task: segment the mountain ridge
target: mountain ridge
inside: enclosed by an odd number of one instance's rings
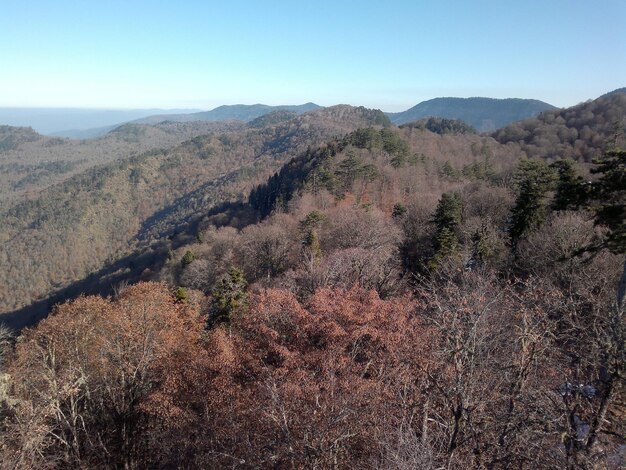
[[[311,102],[300,105],[284,105],[272,106],[258,103],[251,105],[240,104],[219,106],[211,110],[193,113],[175,114],[156,115],[138,119],[132,122],[147,124],[154,124],[164,121],[170,121],[181,122],[201,120],[211,121],[234,120],[239,120],[244,122],[248,122],[274,111],[291,111],[300,114],[323,107]]]

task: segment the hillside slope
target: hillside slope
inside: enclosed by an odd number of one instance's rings
[[[236,124],[198,122],[185,123],[168,123],[151,126],[135,124],[129,124],[117,127],[103,137],[91,140],[75,140],[40,135],[29,128],[20,128],[8,126],[0,126],[0,211],[23,197],[33,198],[42,190],[50,186],[61,182],[95,165],[100,165],[155,149],[170,148],[198,135],[241,127]]]
[[[201,214],[220,202],[239,199],[258,178],[263,179],[289,157],[313,145],[358,128],[389,123],[382,112],[344,106],[338,106],[311,112],[273,126],[212,133],[194,138],[171,150],[155,150],[87,170],[43,191],[39,196],[12,206],[0,213],[3,223],[0,229],[0,312],[19,308],[126,255],[135,248],[149,244],[175,231],[194,215]],[[131,126],[117,130],[123,137],[136,128]]]
[[[501,143],[519,145],[528,157],[537,157],[551,159],[569,158],[579,161],[591,162],[595,158],[600,157],[608,145],[624,145],[626,133],[626,92],[616,90],[597,99],[566,109],[549,110],[534,118],[512,123],[494,133],[493,137]]]
[[[17,127],[31,127],[41,134],[50,135],[56,135],[73,138],[75,136],[68,134],[67,130],[73,129],[77,131],[107,127],[113,127],[129,121],[152,115],[159,114],[190,113],[200,111],[196,109],[115,109],[79,108],[38,108],[0,107],[0,125],[7,125]]]

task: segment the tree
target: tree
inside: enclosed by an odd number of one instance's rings
[[[245,290],[247,283],[242,271],[235,267],[229,269],[228,273],[221,278],[212,293],[212,305],[208,320],[208,326],[211,327],[217,324],[229,322],[234,314],[242,311],[247,305],[247,296]]]
[[[165,284],[140,283],[128,288],[115,301],[96,297],[83,297],[60,306],[34,329],[25,331],[16,346],[15,356],[8,369],[12,382],[10,401],[11,415],[0,434],[0,468],[139,468],[150,456],[147,447],[150,429],[158,428],[147,411],[149,404],[154,413],[170,406],[153,396],[168,379],[180,384],[184,374],[178,373],[192,363],[200,353],[196,348],[203,327],[193,306],[177,303]]]
[[[513,252],[516,253],[519,240],[527,235],[532,230],[543,223],[545,218],[546,206],[545,201],[548,191],[554,187],[556,176],[555,171],[542,160],[526,160],[520,162],[515,178],[518,189],[518,195],[512,210],[509,231],[511,239]]]
[[[608,228],[608,234],[602,246],[617,254],[626,254],[626,150],[616,149],[607,152],[603,158],[594,161],[597,166],[592,169],[592,173],[601,175],[599,179],[593,183],[590,197],[591,206],[595,213],[595,224]]]
[[[405,205],[403,203],[399,202],[394,204],[392,212],[392,217],[395,219],[400,219],[407,213],[407,209]]]
[[[558,174],[558,181],[554,198],[551,205],[552,210],[561,211],[578,209],[584,201],[585,197],[586,187],[585,183],[582,177],[577,174],[574,160],[564,159],[551,164],[550,167],[556,170]]]
[[[181,264],[184,268],[190,264],[194,261],[195,257],[194,253],[192,251],[188,250],[187,250],[183,256],[181,260]]]
[[[459,241],[457,231],[458,227],[461,222],[462,210],[462,202],[459,194],[455,193],[444,193],[439,202],[434,216],[432,221],[436,226],[436,233],[433,244],[434,246],[434,254],[428,263],[429,269],[436,269],[444,259],[454,256],[457,252],[458,245]]]
[[[563,401],[568,412],[570,428],[565,441],[568,454],[568,468],[580,468],[581,462],[592,461],[595,457],[596,444],[608,425],[607,415],[617,399],[619,387],[623,386],[626,361],[626,326],[624,322],[624,298],[626,294],[626,261],[618,284],[615,305],[603,311],[590,322],[587,317],[581,330],[581,334],[588,331],[596,353],[589,379],[584,381],[580,380],[566,383],[562,391]],[[613,253],[620,255],[626,254],[626,151],[615,148],[607,151],[601,159],[593,160],[597,166],[591,172],[601,176],[588,187],[579,184],[580,192],[575,196],[580,201],[586,201],[589,209],[593,211],[595,225],[606,228],[605,236],[584,250],[596,253],[602,249],[607,249]],[[589,410],[585,419],[579,417],[585,408]]]
[[[458,193],[443,193],[439,202],[432,222],[437,226],[437,231],[442,231],[445,227],[451,230],[455,230],[461,222],[462,208],[462,204],[460,196]]]

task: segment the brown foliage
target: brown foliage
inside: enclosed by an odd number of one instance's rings
[[[14,360],[9,371],[13,379],[14,420],[9,422],[9,432],[5,433],[5,446],[13,451],[5,455],[5,461],[17,467],[30,468],[53,464],[60,466],[122,466],[133,469],[143,457],[142,437],[147,425],[144,408],[160,414],[179,415],[182,411],[153,393],[153,387],[167,379],[174,364],[184,367],[191,357],[201,327],[192,308],[176,303],[164,285],[147,283],[127,288],[115,301],[94,297],[82,298],[58,307],[55,312],[35,329],[25,332],[18,343]]]
[[[379,442],[384,432],[398,426],[415,412],[416,363],[421,357],[414,352],[428,349],[428,337],[413,312],[414,306],[406,299],[382,301],[373,293],[360,290],[320,290],[311,300],[308,308],[303,307],[292,294],[277,290],[265,290],[252,297],[250,314],[237,318],[229,327],[212,330],[207,337],[208,355],[212,358],[202,386],[208,393],[207,440],[197,446],[196,463],[216,467],[238,464],[247,467],[301,468],[372,467],[380,456]]]

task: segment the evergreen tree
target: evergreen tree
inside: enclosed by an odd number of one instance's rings
[[[319,238],[315,230],[311,228],[307,232],[303,241],[303,245],[307,251],[313,259],[317,260],[321,259],[322,255],[321,246]]]
[[[430,270],[434,270],[440,265],[443,260],[453,257],[458,253],[458,246],[459,242],[456,234],[452,229],[445,227],[435,236],[434,245],[435,253],[428,263],[428,267]]]
[[[527,235],[531,231],[542,224],[545,219],[546,211],[546,205],[545,201],[547,193],[553,188],[557,177],[555,170],[547,165],[543,160],[526,160],[519,163],[515,178],[518,189],[518,194],[512,211],[509,229],[509,234],[511,238],[513,252],[516,252],[519,240]]]
[[[445,228],[448,228],[454,231],[461,222],[462,204],[460,195],[456,193],[444,193],[439,202],[432,222],[435,223],[438,233]]]
[[[554,163],[549,166],[558,172],[558,182],[556,188],[556,193],[551,205],[552,210],[562,211],[565,210],[574,210],[580,207],[584,203],[586,188],[585,182],[581,176],[577,175],[574,160],[564,159]]]
[[[455,256],[458,252],[458,247],[459,241],[457,232],[458,226],[461,222],[462,212],[462,202],[458,193],[444,193],[439,202],[432,222],[437,226],[436,234],[433,242],[434,254],[427,264],[427,267],[431,270],[436,269],[443,260]]]
[[[174,294],[176,301],[180,303],[186,303],[188,300],[188,293],[186,288],[182,287],[178,287],[175,291]]]
[[[612,150],[607,152],[603,158],[593,161],[597,165],[591,172],[601,176],[592,186],[591,194],[592,206],[595,213],[595,223],[608,228],[609,232],[604,246],[615,253],[626,254],[626,150]]]
[[[322,255],[321,246],[318,234],[317,233],[317,228],[327,219],[326,215],[318,211],[312,211],[299,223],[303,233],[302,244],[305,249],[305,252],[309,253],[314,259],[320,259]]]
[[[187,250],[183,256],[181,260],[181,263],[184,268],[193,262],[195,258],[195,256],[193,252],[189,250]]]
[[[597,165],[591,172],[600,175],[599,179],[592,184],[591,191],[587,198],[590,202],[590,208],[595,212],[595,224],[608,228],[608,232],[604,241],[592,249],[608,248],[611,252],[618,254],[626,254],[626,151],[621,149],[614,149],[607,152],[603,158],[593,161]],[[619,309],[623,309],[626,292],[626,260],[617,293],[617,304]]]
[[[242,311],[247,305],[247,296],[245,290],[247,283],[241,270],[233,266],[218,282],[212,293],[212,303],[207,326],[211,327],[217,324],[229,322],[233,315]]]
[[[399,202],[395,204],[394,205],[392,212],[392,217],[396,219],[400,219],[401,218],[407,213],[407,209],[405,205],[400,202]]]

